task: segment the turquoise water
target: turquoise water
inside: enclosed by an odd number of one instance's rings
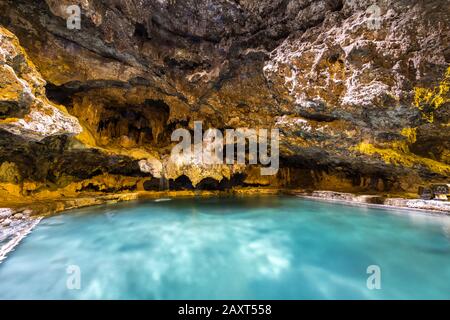
[[[305,200],[293,197],[181,199],[164,202],[146,201],[84,209],[43,220],[35,229],[0,266],[0,299],[30,298],[49,299],[371,299],[450,298],[450,218],[411,213],[362,208]],[[367,268],[372,265],[380,266],[381,273],[381,290],[367,289]],[[81,289],[69,291],[67,268],[72,265],[79,266]]]

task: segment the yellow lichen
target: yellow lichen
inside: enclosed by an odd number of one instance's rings
[[[450,150],[446,149],[444,149],[441,155],[441,160],[446,163],[450,163]]]
[[[18,119],[20,118],[8,118],[4,119],[0,119],[0,124],[5,124],[14,123],[20,120]]]
[[[434,160],[418,156],[410,152],[405,142],[395,142],[391,144],[390,148],[379,148],[367,142],[363,142],[350,150],[359,152],[363,154],[370,155],[378,154],[383,160],[386,163],[410,168],[416,165],[421,165],[427,167],[431,171],[443,175],[450,175],[450,165],[445,164]]]
[[[401,134],[407,138],[409,143],[412,144],[416,142],[417,140],[417,128],[404,128],[401,132]]]
[[[82,129],[81,133],[76,136],[75,138],[79,141],[87,146],[92,147],[96,147],[97,145],[96,140],[94,136],[90,131],[86,125],[80,120],[79,121],[82,128]]]
[[[449,66],[444,77],[444,78],[437,87],[429,89],[429,88],[414,88],[415,94],[414,103],[417,108],[422,112],[422,117],[426,120],[431,123],[434,121],[434,112],[438,109],[443,105],[450,102],[450,68]]]
[[[12,198],[17,198],[21,196],[21,187],[19,184],[9,183],[4,183],[0,182],[0,202]]]

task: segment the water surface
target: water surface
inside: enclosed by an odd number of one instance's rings
[[[0,298],[5,299],[288,299],[450,299],[450,218],[398,211],[390,211],[311,201],[293,197],[180,199],[164,202],[146,201],[84,209],[45,219],[33,231],[0,266]],[[367,289],[367,268],[373,264],[381,268],[381,290]],[[69,266],[77,266],[81,272],[81,290],[69,290],[66,283],[73,284],[71,275],[67,273]]]

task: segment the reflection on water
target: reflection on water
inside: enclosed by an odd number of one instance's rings
[[[65,215],[45,219],[35,230],[0,267],[0,298],[139,299],[305,299],[450,298],[450,243],[448,237],[450,219],[418,214],[410,214],[316,202],[290,197],[178,199],[159,202],[138,202],[78,210]],[[366,286],[368,265],[379,265],[382,272],[382,290],[368,290]],[[81,290],[67,290],[67,266],[79,266],[81,273]]]
[[[173,199],[167,198],[161,198],[163,199],[159,199],[153,200],[156,202],[163,202],[170,201]]]

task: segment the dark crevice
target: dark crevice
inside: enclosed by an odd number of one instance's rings
[[[308,120],[311,120],[321,122],[332,122],[339,119],[339,118],[330,114],[320,113],[312,113],[301,110],[297,112],[298,115]]]
[[[152,179],[146,181],[143,183],[143,187],[145,191],[160,191],[161,187],[161,179],[154,178],[150,178]]]
[[[83,82],[77,81],[68,82],[62,85],[58,86],[48,82],[46,86],[47,95],[49,99],[58,103],[58,101],[70,101],[67,99],[78,93],[96,89],[115,88],[120,88],[126,90],[135,87],[152,87],[161,95],[175,97],[186,103],[188,102],[187,98],[177,92],[172,94],[163,90],[158,87],[153,87],[152,83],[150,80],[141,77],[131,78],[128,82],[109,80],[92,80]]]
[[[223,191],[230,190],[234,187],[240,186],[244,186],[243,182],[245,178],[245,174],[236,174],[231,177],[231,179],[224,178],[220,181],[210,177],[205,178],[202,180],[194,187],[191,180],[185,175],[180,176],[176,179],[169,180],[169,189],[174,191],[191,190],[216,191]],[[151,180],[153,181],[148,183],[148,188],[154,188],[151,190],[156,190],[159,182]]]
[[[0,119],[3,119],[16,117],[20,118],[27,114],[29,111],[29,107],[27,106],[21,106],[19,102],[13,101],[1,101],[0,99]]]
[[[137,187],[136,185],[132,186],[123,186],[115,188],[102,188],[101,186],[91,183],[88,184],[88,185],[78,190],[78,192],[96,192],[109,193],[128,192],[136,191]]]
[[[183,175],[181,176],[174,180],[173,179],[169,180],[169,186],[170,190],[180,191],[185,190],[195,190],[191,181],[187,176]]]
[[[201,181],[196,187],[197,190],[208,190],[212,191],[216,190],[220,190],[222,189],[219,181],[209,177],[202,180]]]
[[[72,104],[72,97],[77,91],[78,90],[71,89],[65,86],[57,86],[51,83],[47,83],[46,88],[46,94],[48,99],[53,102],[61,105],[68,106]]]
[[[202,41],[209,42],[215,44],[219,44],[221,39],[220,39],[208,37],[203,37],[195,35],[189,34],[185,34],[171,30],[163,25],[153,17],[152,17],[151,21],[154,26],[159,30],[165,32],[170,36],[174,36],[189,40],[195,43],[198,43]]]
[[[100,52],[99,50],[95,50],[91,47],[86,46],[74,40],[68,38],[63,35],[58,34],[51,31],[52,30],[46,30],[50,33],[56,38],[60,39],[63,42],[67,42],[73,44],[90,52],[100,57],[105,59],[119,62],[124,64],[130,67],[143,67],[143,65],[137,62],[135,57],[131,57],[133,61],[129,61],[128,59],[124,57],[120,57],[111,53],[105,52]],[[110,51],[114,51],[114,48],[107,47]]]
[[[140,23],[136,23],[135,26],[134,37],[135,37],[142,40],[149,40],[150,38],[145,25]]]

